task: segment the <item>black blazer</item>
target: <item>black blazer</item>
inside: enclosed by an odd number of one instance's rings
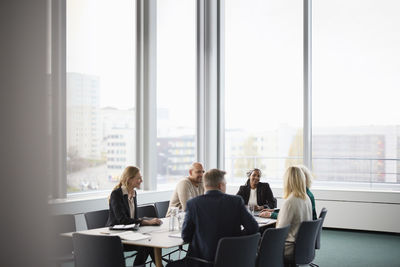
[[[187,205],[184,223],[182,229],[182,237],[184,241],[190,243],[188,255],[201,258],[209,261],[213,261],[215,256],[217,245],[220,238],[231,236],[238,236],[246,234],[255,234],[258,230],[258,224],[250,213],[245,208],[243,201],[240,197],[231,195],[225,194],[218,190],[211,190],[202,195],[189,200]],[[197,266],[202,264],[191,264],[188,266]],[[240,229],[243,225],[243,230]]]
[[[109,217],[107,222],[107,226],[110,226],[118,224],[127,224],[140,223],[142,219],[138,219],[137,214],[137,201],[135,196],[134,199],[134,203],[135,211],[134,218],[130,218],[130,212],[128,200],[128,195],[124,195],[121,188],[116,188],[118,189],[113,190],[110,197],[109,204]],[[135,194],[136,196],[136,191]]]
[[[276,200],[274,197],[271,189],[268,183],[264,183],[260,182],[257,185],[257,205],[262,206],[264,206],[264,208],[276,208],[277,202],[276,204]],[[249,179],[246,184],[247,185],[241,186],[240,186],[239,190],[236,195],[240,195],[243,199],[246,205],[247,205],[249,200],[250,194],[250,188]]]

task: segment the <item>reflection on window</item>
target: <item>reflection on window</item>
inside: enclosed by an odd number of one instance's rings
[[[400,87],[400,40],[396,33],[400,33],[400,19],[397,11],[400,7],[399,1],[363,1],[361,6],[358,1],[315,1],[313,5],[313,149],[313,169],[317,184],[348,188],[400,190],[400,121],[398,99],[393,95]]]
[[[178,180],[188,175],[189,166],[195,159],[196,109],[196,16],[195,9],[197,3],[193,0],[158,0],[157,5],[157,146],[158,156],[157,189],[173,188]]]
[[[302,1],[285,1],[231,0],[225,2],[225,105],[225,165],[230,182],[245,183],[245,172],[252,168],[260,168],[263,172],[263,179],[281,184],[281,179],[286,167],[290,164],[297,163],[302,163],[302,153],[303,149],[302,138],[303,111],[302,66],[302,16],[303,12]]]
[[[67,0],[67,150],[67,193],[111,189],[116,183],[125,166],[130,165],[134,163],[135,140],[134,71],[135,60],[134,56],[135,46],[134,38],[135,22],[135,1],[127,0],[108,1],[104,0]]]

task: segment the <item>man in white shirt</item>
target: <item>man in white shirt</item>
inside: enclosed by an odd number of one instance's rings
[[[170,217],[170,212],[172,207],[177,207],[185,212],[186,209],[186,202],[190,199],[200,195],[204,195],[204,189],[202,181],[203,175],[205,171],[202,164],[198,162],[194,162],[189,170],[189,176],[179,181],[172,195],[166,217]]]

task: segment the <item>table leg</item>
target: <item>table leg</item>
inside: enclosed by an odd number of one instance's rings
[[[156,267],[163,267],[161,253],[161,248],[156,248],[155,246],[154,250],[155,262]]]

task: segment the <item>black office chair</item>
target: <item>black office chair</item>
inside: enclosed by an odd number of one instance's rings
[[[290,226],[289,224],[288,226],[281,228],[269,228],[264,231],[260,244],[256,261],[256,267],[284,267],[284,254],[285,242]]]
[[[138,206],[137,209],[137,214],[138,218],[148,217],[149,218],[157,218],[157,213],[156,209],[154,205],[146,205],[144,206]]]
[[[155,206],[157,213],[157,217],[159,218],[163,218],[165,217],[168,210],[169,204],[170,201],[164,201],[160,202],[157,202],[156,201]]]
[[[189,262],[192,261],[196,261],[209,264],[215,267],[235,267],[254,266],[256,261],[257,250],[258,244],[260,237],[260,233],[250,235],[235,237],[226,237],[219,240],[216,252],[215,261],[213,262],[202,259],[195,257],[187,256]]]
[[[125,261],[123,253],[123,248],[120,237],[116,236],[105,236],[87,235],[75,233],[73,235],[73,244],[75,255],[75,267],[125,267]]]
[[[154,205],[150,204],[151,205],[138,206],[137,209],[137,214],[138,218],[142,218],[144,217],[151,218],[157,218],[157,213],[156,209]],[[152,261],[150,260],[151,261],[146,262],[146,264],[150,264],[151,267],[152,265]],[[126,258],[134,256],[134,255],[126,257]],[[127,249],[129,249],[129,246],[126,246]]]
[[[294,259],[289,264],[294,266],[303,265],[309,265],[314,260],[315,256],[315,244],[318,231],[321,223],[322,223],[322,219],[319,219],[311,221],[303,221],[300,225],[297,235],[296,240],[294,243]]]
[[[85,213],[84,216],[86,221],[87,227],[88,230],[98,228],[105,227],[109,216],[109,211],[107,208],[106,210],[102,210],[90,212]]]
[[[320,213],[319,218],[323,219],[322,220],[317,236],[315,247],[316,249],[320,249],[320,236],[322,231],[324,220],[325,218],[327,213],[327,209],[324,207],[323,207]]]
[[[320,249],[320,238],[323,226],[324,220],[326,216],[327,212],[327,210],[324,206],[321,211],[319,217],[322,220],[319,228],[318,231],[315,244],[315,249]],[[310,263],[310,266],[316,267],[320,267],[318,265],[314,263]]]
[[[63,263],[70,262],[74,261],[73,247],[72,240],[67,237],[60,236],[61,233],[74,232],[76,231],[75,215],[56,215],[51,217],[52,223],[51,227],[52,227],[51,231],[52,235],[52,240],[54,240],[54,245],[52,246],[53,252],[50,259],[51,263],[57,266],[61,266]]]

